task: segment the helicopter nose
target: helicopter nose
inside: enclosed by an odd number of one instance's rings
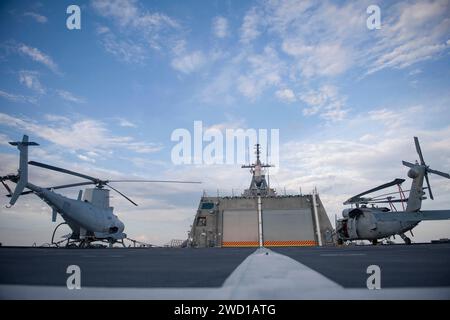
[[[124,223],[119,220],[118,222],[117,220],[117,224],[118,230],[120,233],[124,231]]]

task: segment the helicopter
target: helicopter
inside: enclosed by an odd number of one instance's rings
[[[421,163],[417,162],[413,163],[402,161],[403,165],[410,168],[407,175],[412,181],[410,190],[402,190],[401,185],[406,179],[397,179],[361,193],[350,198],[344,202],[344,205],[352,205],[352,208],[343,209],[341,220],[336,218],[336,232],[338,244],[342,244],[346,241],[361,240],[370,240],[375,246],[379,239],[388,238],[392,236],[399,235],[407,245],[411,244],[411,239],[404,234],[409,231],[413,237],[412,229],[418,225],[422,220],[445,220],[450,219],[450,210],[421,210],[422,200],[426,200],[424,189],[428,189],[430,199],[434,200],[428,176],[428,172],[445,178],[450,179],[450,175],[446,173],[431,169],[425,162],[423,157],[418,138],[414,137],[415,146]],[[393,186],[397,186],[399,191],[393,192],[371,197],[362,197],[370,194]],[[395,203],[401,203],[403,210],[399,211],[395,208]],[[390,208],[377,206],[383,203],[388,203]],[[428,187],[423,187],[424,178]],[[399,199],[392,195],[395,194],[399,194]],[[404,193],[409,192],[408,198]],[[369,203],[371,207],[367,206]]]
[[[29,137],[24,135],[22,141],[8,143],[12,146],[16,146],[20,152],[18,173],[0,177],[0,181],[6,189],[10,198],[9,207],[13,206],[21,195],[34,193],[52,208],[52,222],[56,222],[57,214],[60,214],[65,222],[59,224],[54,230],[51,243],[57,245],[64,241],[54,242],[54,237],[56,230],[60,225],[67,224],[73,232],[66,236],[66,247],[93,247],[92,242],[99,241],[109,243],[110,248],[117,242],[125,246],[123,240],[128,238],[124,231],[125,225],[113,212],[113,207],[109,207],[109,189],[103,188],[106,186],[120,195],[136,206],[135,202],[118,190],[109,184],[118,182],[161,183],[202,183],[195,181],[155,180],[104,180],[69,170],[34,161],[28,162],[28,147],[40,145],[35,142],[29,142]],[[31,165],[79,177],[88,181],[50,187],[41,187],[28,182],[28,165]],[[77,199],[72,199],[54,192],[54,190],[89,185],[94,185],[94,188],[85,189],[84,196],[82,190],[79,191]],[[13,192],[4,181],[10,181],[17,184]]]

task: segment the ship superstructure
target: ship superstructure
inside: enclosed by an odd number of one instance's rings
[[[252,247],[263,246],[267,247],[286,246],[305,246],[328,245],[333,244],[333,229],[317,191],[314,191],[310,194],[278,195],[276,191],[270,187],[264,171],[272,165],[262,163],[260,159],[260,145],[256,144],[256,162],[249,165],[243,165],[242,168],[249,168],[252,175],[250,186],[239,196],[209,196],[204,193],[202,197],[191,229],[189,234],[188,245],[194,247]]]

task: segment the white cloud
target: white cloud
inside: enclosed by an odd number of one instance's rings
[[[226,113],[225,117],[227,120],[223,122],[214,124],[205,128],[205,131],[208,130],[212,129],[221,131],[225,136],[225,131],[228,129],[244,129],[248,128],[248,126],[244,118],[236,118],[236,117]]]
[[[220,16],[213,18],[213,32],[216,37],[220,38],[224,38],[228,36],[228,20],[225,18],[221,16]]]
[[[134,0],[125,1],[123,0],[92,0],[91,4],[95,12],[101,16],[110,19],[118,29],[116,33],[110,28],[103,26],[97,29],[97,34],[101,36],[101,41],[107,52],[111,53],[121,60],[134,63],[141,63],[147,59],[149,55],[148,49],[160,50],[162,48],[171,46],[175,38],[180,37],[177,33],[180,28],[179,23],[174,19],[160,12],[151,12],[143,8],[138,1]]]
[[[37,102],[36,98],[31,97],[27,96],[19,95],[6,92],[7,91],[0,90],[0,97],[1,97],[8,100],[13,102],[26,103],[36,104]]]
[[[197,70],[205,64],[206,60],[204,54],[200,51],[197,51],[183,55],[181,55],[176,57],[172,60],[171,65],[174,69],[183,73],[188,74]]]
[[[80,160],[88,162],[95,163],[96,161],[96,160],[87,156],[82,154],[78,154],[77,156]]]
[[[128,142],[126,147],[130,150],[135,151],[133,152],[144,154],[157,152],[163,149],[162,145],[153,143],[135,142],[132,141]]]
[[[368,71],[369,74],[386,68],[404,68],[421,61],[435,57],[448,48],[447,40],[450,27],[450,20],[447,13],[450,9],[449,1],[444,0],[426,1],[403,2],[393,6],[385,20],[379,33],[376,34],[378,40],[373,47],[372,52],[372,61],[370,69]]]
[[[38,73],[35,71],[27,71],[23,70],[19,72],[19,79],[20,83],[21,83],[30,89],[40,94],[45,94],[46,91],[44,87],[40,82],[38,77]]]
[[[114,56],[118,59],[127,63],[133,63],[142,64],[147,58],[147,52],[143,46],[133,41],[117,39],[117,37],[113,34],[107,33],[102,40],[103,47],[106,51]]]
[[[216,105],[219,103],[222,103],[226,105],[232,105],[236,100],[233,93],[235,86],[235,80],[238,76],[238,71],[234,67],[228,66],[222,69],[205,87],[200,94],[200,100],[204,103]]]
[[[96,33],[99,35],[105,34],[110,32],[110,29],[108,27],[104,26],[98,26],[96,29]]]
[[[242,26],[241,27],[241,32],[240,41],[243,43],[249,43],[258,37],[261,33],[259,29],[261,23],[261,19],[262,19],[260,14],[254,6],[253,8],[248,11],[244,17]]]
[[[348,111],[345,107],[345,97],[340,96],[338,92],[338,88],[334,86],[330,85],[323,85],[317,90],[311,90],[307,92],[300,95],[300,99],[308,105],[308,107],[303,109],[303,114],[307,116],[312,115],[319,114],[323,118],[328,121],[333,121],[331,122],[342,120],[344,119]]]
[[[297,60],[297,67],[305,77],[311,77],[316,75],[323,76],[336,76],[346,71],[351,65],[351,52],[342,45],[338,43],[332,43],[312,45],[305,45],[288,39],[283,42],[282,48],[284,52],[295,57]]]
[[[49,114],[47,114],[44,116],[47,121],[53,122],[68,123],[72,121],[68,118],[64,116]]]
[[[52,121],[50,125],[41,124],[32,120],[17,118],[0,112],[0,124],[29,132],[33,135],[47,140],[59,146],[75,151],[97,152],[101,151],[105,153],[116,148],[121,148],[131,150],[140,153],[151,153],[161,150],[162,146],[158,144],[138,141],[129,136],[117,136],[112,134],[104,123],[100,121],[90,119],[73,121],[69,124],[64,121],[56,121],[57,118],[51,117]]]
[[[119,126],[123,127],[127,127],[136,128],[137,126],[137,125],[128,120],[124,118],[117,118],[117,119]]]
[[[264,90],[272,86],[280,84],[282,80],[285,67],[285,63],[279,58],[275,49],[269,46],[266,46],[262,54],[251,54],[245,57],[245,60],[248,64],[248,70],[238,78],[238,89],[241,94],[253,100],[260,96]]]
[[[68,91],[64,90],[56,90],[56,92],[58,95],[58,96],[67,101],[77,103],[85,103],[85,99],[74,95],[74,94]]]
[[[44,65],[54,72],[56,73],[60,73],[57,65],[50,56],[47,55],[40,51],[39,49],[28,46],[24,44],[19,44],[17,47],[18,52],[29,57],[30,58],[34,61],[38,62]]]
[[[8,142],[11,141],[13,141],[9,138],[10,137],[2,133],[0,133],[0,145],[5,146],[10,146]]]
[[[276,91],[275,93],[278,99],[282,100],[281,101],[290,103],[291,102],[295,102],[296,100],[295,94],[294,93],[291,89],[285,88],[286,89],[281,89]]]
[[[264,17],[267,22],[269,29],[275,32],[284,34],[288,33],[289,29],[296,28],[299,22],[299,17],[305,17],[305,11],[311,8],[315,3],[315,1],[305,0],[287,0],[285,1],[266,1],[265,6],[266,16]]]
[[[422,70],[418,68],[417,68],[413,70],[408,73],[409,76],[418,75],[416,74],[421,74],[422,72]]]
[[[36,22],[44,24],[45,23],[48,21],[47,17],[44,16],[40,14],[33,12],[27,12],[23,14],[25,15],[23,16],[28,16],[34,19]]]
[[[122,27],[127,27],[131,26],[139,28],[159,28],[164,26],[177,27],[179,26],[177,21],[164,14],[156,12],[150,12],[145,10],[139,6],[138,1],[134,0],[130,0],[126,1],[122,0],[94,0],[92,3],[93,8],[99,15],[111,18]]]
[[[268,36],[276,36],[282,45],[282,50],[293,58],[291,69],[299,71],[303,77],[321,76],[332,77],[342,74],[353,67],[363,68],[363,72],[370,74],[386,68],[405,68],[421,61],[438,57],[448,48],[448,31],[450,27],[450,20],[446,14],[449,10],[449,0],[404,1],[386,4],[382,10],[382,26],[380,30],[371,31],[366,28],[366,9],[371,2],[367,0],[355,2],[338,3],[330,1],[319,2],[315,1],[290,0],[276,1],[264,1],[259,7],[253,7],[247,11],[241,30],[241,42],[249,43],[264,32]]]

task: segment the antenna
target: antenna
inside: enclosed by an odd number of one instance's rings
[[[249,189],[244,190],[244,195],[251,196],[257,195],[261,195],[276,194],[270,188],[265,176],[265,169],[270,167],[273,165],[262,163],[260,157],[261,153],[260,146],[261,146],[258,142],[255,146],[256,162],[247,164],[240,167],[242,168],[246,168],[250,169],[250,171],[252,178]]]
[[[270,163],[269,160],[269,155],[268,151],[269,147],[269,143],[267,143],[266,146],[266,163]],[[270,175],[269,168],[271,167],[267,167],[267,177],[268,187],[270,190]]]

